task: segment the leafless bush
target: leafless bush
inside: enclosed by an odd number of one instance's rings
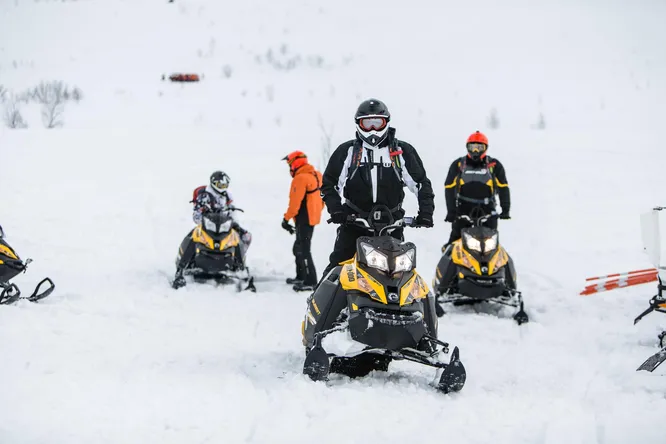
[[[321,156],[320,161],[320,169],[322,172],[325,168],[331,155],[333,147],[332,142],[333,127],[327,129],[320,114],[319,119],[319,126],[322,132],[320,151]]]
[[[487,121],[488,126],[493,129],[498,129],[499,127],[499,120],[498,116],[497,111],[494,107],[491,111]]]
[[[63,126],[62,116],[64,109],[64,102],[50,102],[42,105],[42,120],[46,128],[50,129]]]
[[[5,98],[7,91],[7,89],[2,85],[0,85],[0,103],[4,103],[5,102]]]
[[[68,89],[62,81],[54,81],[50,82],[42,82],[34,89],[33,94],[34,99],[43,106],[41,113],[44,126],[50,129],[62,126],[63,124],[62,118],[64,110],[64,105],[70,94]]]
[[[78,103],[83,97],[83,95],[81,91],[78,87],[76,87],[72,90],[71,95],[71,99]]]
[[[23,118],[20,111],[19,103],[16,99],[16,97],[12,96],[6,102],[4,108],[3,118],[5,123],[8,128],[16,129],[27,128],[27,124]]]
[[[224,65],[222,68],[222,73],[225,78],[230,78],[233,72],[233,69],[231,65]]]
[[[33,96],[35,100],[42,104],[57,102],[63,102],[66,88],[62,81],[54,81],[50,82],[41,82],[33,91]]]
[[[539,113],[538,120],[536,124],[531,125],[531,128],[534,129],[540,130],[544,130],[546,127],[545,117],[543,113]]]

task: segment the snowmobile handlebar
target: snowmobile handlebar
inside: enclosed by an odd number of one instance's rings
[[[498,215],[497,211],[492,211],[492,212],[483,216],[476,218],[472,218],[466,215],[461,215],[457,217],[459,218],[457,219],[466,221],[473,225],[478,226],[480,226],[491,218],[493,217],[497,217]]]
[[[379,230],[378,235],[379,236],[383,235],[385,231],[390,231],[398,228],[405,227],[414,227],[418,225],[415,222],[416,218],[412,217],[404,217],[395,221],[391,224],[386,225]],[[366,219],[354,216],[349,216],[347,220],[347,224],[351,225],[355,225],[362,226],[367,229],[373,231],[377,231],[375,227],[370,224]]]

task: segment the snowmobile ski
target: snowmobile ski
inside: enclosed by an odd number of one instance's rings
[[[646,370],[644,371],[652,372],[661,364],[666,360],[666,346],[658,352],[651,356],[638,367],[636,371]]]
[[[520,325],[529,322],[529,317],[524,309],[524,303],[521,292],[516,290],[507,290],[500,297],[484,299],[477,299],[469,296],[454,292],[450,290],[438,297],[435,308],[437,316],[441,318],[446,312],[441,305],[449,303],[455,306],[472,305],[482,303],[493,303],[513,307],[517,307],[518,311],[514,314],[513,319]]]
[[[8,305],[20,300],[27,300],[31,302],[36,302],[49,296],[54,291],[55,287],[53,281],[47,277],[38,283],[31,295],[26,297],[21,295],[20,289],[14,284],[6,284],[0,283],[0,288],[2,288],[2,292],[0,294],[0,304],[4,305]],[[39,289],[48,282],[49,287],[42,291]]]
[[[449,364],[444,368],[439,380],[437,387],[437,389],[445,393],[456,392],[462,389],[466,381],[466,371],[459,357],[459,350],[456,345],[453,350]]]

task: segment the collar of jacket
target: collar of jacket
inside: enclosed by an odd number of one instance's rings
[[[294,171],[293,177],[300,174],[306,173],[310,173],[314,172],[314,166],[310,164],[305,164]]]

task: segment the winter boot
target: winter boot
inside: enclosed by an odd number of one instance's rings
[[[301,291],[314,291],[316,284],[306,284],[302,281],[298,281],[300,282],[295,283],[292,288],[293,290],[298,292]]]

